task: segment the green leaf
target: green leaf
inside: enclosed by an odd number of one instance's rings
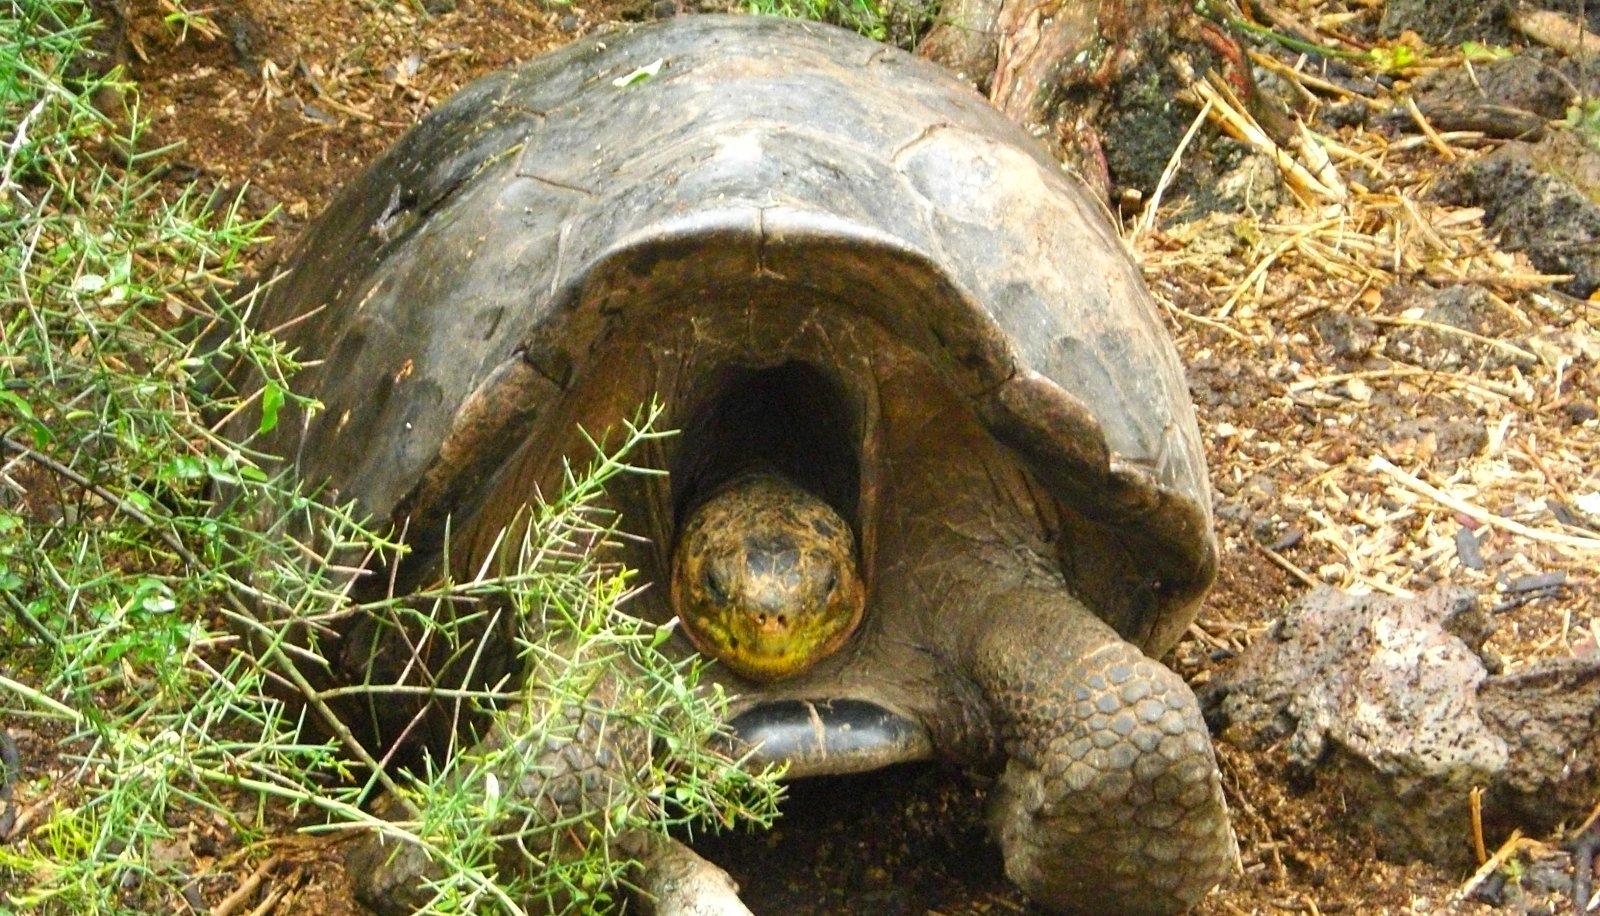
[[[270,432],[277,424],[280,410],[284,402],[285,394],[283,388],[274,382],[269,381],[263,389],[262,402],[262,413],[258,431],[263,434]]]
[[[0,389],[0,405],[14,413],[22,422],[17,425],[26,425],[36,448],[43,449],[54,439],[48,427],[38,419],[29,401],[13,391]]]
[[[35,416],[30,403],[25,399],[13,392],[8,390],[0,389],[0,403],[14,411],[21,417],[28,420],[33,420]]]
[[[1370,50],[1369,54],[1374,66],[1383,71],[1397,71],[1416,66],[1420,59],[1418,50],[1408,45],[1397,44],[1389,47],[1376,47]]]
[[[1591,99],[1580,105],[1570,106],[1564,123],[1577,132],[1579,137],[1596,149],[1600,149],[1600,100]]]
[[[99,274],[87,273],[79,276],[72,282],[72,291],[81,293],[90,294],[102,291],[109,285],[107,278]]]
[[[626,88],[649,79],[657,75],[664,64],[664,59],[658,59],[653,62],[638,68],[629,73],[612,81],[616,88]]]
[[[675,628],[675,620],[656,627],[649,645],[650,649],[657,649],[669,640]]]
[[[200,458],[193,455],[176,455],[167,463],[166,472],[170,478],[178,480],[192,480],[201,478],[206,475],[206,463]]]
[[[1483,44],[1475,41],[1464,41],[1459,48],[1466,59],[1473,62],[1484,62],[1508,58],[1514,53],[1508,48]]]
[[[153,614],[164,614],[169,613],[176,609],[176,602],[170,597],[158,595],[147,595],[141,601],[141,607],[145,612]]]

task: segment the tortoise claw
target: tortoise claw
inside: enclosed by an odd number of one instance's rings
[[[794,778],[822,774],[835,775],[868,771],[892,764],[932,758],[934,749],[928,733],[922,724],[870,702],[851,699],[831,700],[781,700],[764,703],[738,715],[729,723],[738,741],[751,749],[751,760],[756,763],[788,763],[788,776]]]
[[[375,830],[359,838],[347,851],[345,865],[355,897],[367,908],[380,916],[402,916],[422,910],[434,897],[426,888],[427,881],[438,876],[438,867],[423,848],[414,843],[389,837]],[[383,795],[373,805],[373,813],[386,820],[403,820],[408,815],[403,806],[391,796]]]
[[[634,899],[640,910],[652,916],[753,916],[738,896],[738,886],[727,872],[699,856],[689,847],[679,841],[644,831],[634,831],[622,837],[618,844],[622,851],[638,863]]]

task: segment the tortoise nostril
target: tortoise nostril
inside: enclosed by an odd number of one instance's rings
[[[786,628],[788,625],[787,617],[783,615],[779,615],[777,618],[777,622],[780,627]]]

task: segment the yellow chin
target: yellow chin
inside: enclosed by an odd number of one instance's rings
[[[743,677],[762,682],[776,680],[802,672],[839,647],[848,635],[855,621],[850,619],[832,620],[816,618],[796,622],[784,630],[764,626],[753,616],[737,612],[725,614],[705,613],[703,609],[689,609],[680,615],[686,635],[701,653],[715,658]]]

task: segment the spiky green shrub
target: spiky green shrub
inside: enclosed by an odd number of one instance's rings
[[[348,576],[294,542],[256,531],[233,506],[278,505],[296,513],[331,555],[392,555],[401,548],[345,508],[310,499],[282,468],[217,434],[215,421],[247,406],[225,388],[203,384],[215,367],[244,360],[269,382],[252,393],[265,426],[293,394],[294,359],[269,336],[251,330],[222,302],[267,223],[243,217],[235,202],[164,185],[150,177],[162,154],[144,149],[135,88],[96,72],[88,52],[89,17],[74,0],[43,0],[0,6],[0,711],[0,725],[37,755],[14,794],[25,820],[0,851],[0,910],[53,913],[170,911],[183,896],[221,896],[249,864],[202,872],[186,844],[202,833],[239,841],[250,859],[291,822],[309,830],[378,829],[448,865],[430,908],[438,912],[510,912],[552,893],[585,909],[604,904],[625,871],[610,842],[627,831],[771,816],[775,785],[709,750],[726,700],[699,687],[696,664],[671,661],[656,651],[660,634],[619,612],[629,573],[574,545],[603,544],[613,521],[594,507],[606,480],[626,471],[625,452],[651,433],[641,426],[573,478],[568,495],[541,507],[502,567],[470,582],[439,581],[430,593],[352,606]],[[493,860],[513,843],[539,848],[527,831],[557,829],[518,817],[532,803],[515,792],[484,792],[516,763],[489,744],[414,775],[391,778],[347,732],[309,741],[300,717],[325,718],[325,699],[300,672],[315,660],[282,645],[255,612],[264,607],[287,617],[383,612],[432,600],[468,601],[517,613],[527,660],[546,669],[539,690],[521,686],[467,696],[469,704],[503,709],[504,749],[560,739],[561,718],[540,711],[592,708],[643,734],[649,753],[611,808],[577,814],[592,841],[564,851],[556,867],[497,873]],[[595,661],[621,659],[622,695],[628,702],[596,706]],[[384,823],[359,807],[379,782],[415,819]],[[110,120],[91,101],[120,98],[130,108]],[[264,651],[241,652],[243,633]]]

